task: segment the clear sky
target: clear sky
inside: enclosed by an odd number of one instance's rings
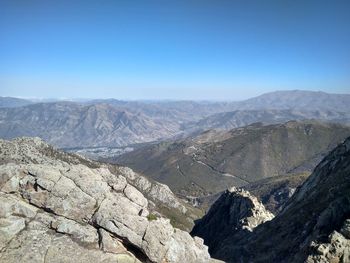
[[[350,93],[350,0],[247,0],[243,1],[205,0],[165,0],[157,1],[135,0],[115,1],[94,0],[45,1],[17,0],[0,0],[0,96],[9,96],[51,98],[100,98],[137,99],[194,99],[237,100],[275,90],[292,89],[322,90],[327,92]]]

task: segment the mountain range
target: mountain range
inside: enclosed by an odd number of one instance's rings
[[[350,123],[350,94],[329,94],[321,92],[297,91],[280,91],[262,95],[248,100],[236,102],[206,102],[184,101],[121,101],[113,99],[67,102],[62,101],[39,103],[27,100],[4,97],[0,98],[0,137],[7,139],[23,136],[38,136],[58,147],[64,148],[81,147],[118,147],[132,144],[145,143],[176,138],[184,138],[190,135],[197,134],[209,129],[218,129],[225,130],[243,126],[258,122],[268,124],[284,122],[291,120],[315,119],[343,123]]]
[[[45,103],[33,104],[22,107],[0,109],[0,133],[2,138],[8,139],[20,136],[38,136],[52,143],[61,147],[70,147],[108,145],[112,146],[129,144],[157,140],[174,134],[178,129],[178,125],[173,123],[169,120],[161,120],[153,119],[142,113],[134,113],[127,111],[118,109],[108,104],[100,104],[84,105],[72,102],[58,102],[54,103]]]
[[[19,107],[31,104],[33,103],[32,101],[24,99],[11,97],[0,97],[0,108],[15,107]]]

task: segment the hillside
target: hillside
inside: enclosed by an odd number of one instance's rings
[[[212,256],[230,262],[338,262],[350,262],[350,256],[350,176],[350,137],[327,155],[317,166],[309,177],[288,201],[281,212],[273,220],[264,209],[261,203],[257,203],[255,198],[245,191],[233,189],[225,192],[215,203],[205,217],[197,222],[192,234],[203,237]],[[220,246],[215,245],[220,237]]]
[[[161,143],[144,147],[117,157],[112,161],[129,166],[151,178],[166,184],[174,191],[179,194],[197,196],[220,192],[231,186],[243,186],[261,179],[281,175],[311,171],[326,153],[350,134],[350,127],[335,124],[312,121],[290,122],[280,124],[264,126],[257,124],[235,129],[228,132],[220,131],[209,131],[186,139]]]
[[[305,172],[303,173],[299,173],[288,175],[284,175],[262,179],[252,183],[243,186],[243,189],[247,190],[253,195],[259,199],[266,208],[274,214],[278,214],[282,209],[285,204],[294,193],[299,186],[301,186],[311,173],[312,172]]]

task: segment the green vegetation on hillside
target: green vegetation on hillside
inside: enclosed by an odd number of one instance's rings
[[[265,178],[312,171],[316,164],[334,147],[350,135],[350,126],[330,123],[323,123],[315,121],[291,121],[284,124],[268,125],[254,124],[241,128],[237,128],[227,132],[216,132],[202,134],[173,142],[165,142],[144,147],[118,157],[111,161],[128,166],[155,180],[166,184],[175,192],[182,195],[203,196],[219,192],[233,186],[243,186]]]

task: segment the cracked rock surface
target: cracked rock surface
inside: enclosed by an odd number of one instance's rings
[[[149,213],[148,207],[149,202],[139,190],[128,182],[127,176],[121,174],[112,174],[108,169],[91,165],[86,165],[73,155],[62,153],[52,149],[40,139],[34,138],[22,138],[11,141],[0,140],[0,262],[152,262],[214,262],[209,256],[207,248],[199,237],[193,238],[186,232],[172,227],[169,219],[161,218],[149,221],[148,217]]]

